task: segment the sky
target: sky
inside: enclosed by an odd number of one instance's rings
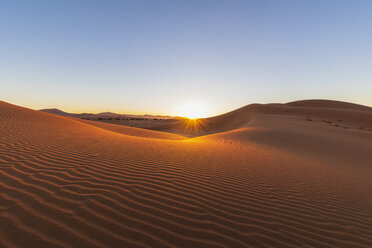
[[[253,103],[287,102],[304,99],[332,99],[352,102],[372,106],[372,1],[352,0],[241,0],[141,0],[125,1],[103,0],[39,1],[0,0],[0,100],[35,109],[48,108],[58,108],[68,112],[98,112],[107,111],[136,114],[163,114],[178,115],[180,110],[186,106],[201,106],[206,115],[220,114]]]

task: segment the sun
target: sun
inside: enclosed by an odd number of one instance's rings
[[[204,118],[208,116],[208,110],[206,106],[202,104],[195,102],[189,102],[180,106],[178,112],[177,110],[178,115],[182,117],[186,117],[190,119]]]

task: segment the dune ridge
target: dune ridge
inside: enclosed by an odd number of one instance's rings
[[[174,121],[160,125],[149,126],[143,125],[144,128],[152,130],[179,134],[183,136],[192,137],[230,131],[249,126],[255,121],[260,114],[290,117],[298,116],[309,121],[314,121],[310,117],[322,122],[346,129],[360,129],[372,132],[372,118],[371,116],[372,108],[370,107],[351,103],[327,100],[304,100],[282,104],[278,103],[266,104],[251,104],[221,115],[208,118],[203,118],[199,119],[201,124],[198,130],[190,128],[186,130],[185,120]]]
[[[372,247],[372,233],[371,154],[372,150],[371,115],[368,110],[306,106],[278,105],[252,105],[227,114],[207,119],[209,135],[191,138],[180,135],[81,120],[44,113],[0,102],[0,246],[7,247]]]

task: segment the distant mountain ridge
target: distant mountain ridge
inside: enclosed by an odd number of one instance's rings
[[[142,118],[153,119],[157,118],[166,119],[173,119],[176,118],[171,116],[155,115],[137,115],[123,114],[119,114],[111,112],[103,112],[95,114],[93,113],[68,113],[56,108],[52,108],[50,109],[40,109],[39,111],[57,115],[79,118],[91,118],[95,119],[100,118]]]

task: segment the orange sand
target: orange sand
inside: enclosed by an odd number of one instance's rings
[[[180,135],[81,120],[44,113],[0,102],[0,247],[263,247],[372,247],[372,111],[368,107],[329,101],[304,101],[287,104],[251,105],[224,115],[203,120],[207,127],[199,132],[207,135],[188,139]]]

